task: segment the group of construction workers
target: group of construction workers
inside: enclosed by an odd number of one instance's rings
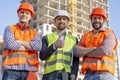
[[[69,33],[65,30],[69,27],[70,18],[68,12],[65,10],[58,10],[55,14],[54,19],[53,17],[53,22],[56,27],[56,31],[52,33],[42,37],[42,40],[40,37],[38,33],[34,30],[29,27],[29,22],[33,17],[34,19],[35,13],[33,7],[30,3],[26,2],[20,4],[19,8],[17,10],[18,17],[19,19],[18,23],[9,26],[5,28],[4,35],[3,34],[4,46],[4,50],[2,53],[2,65],[3,73],[2,80],[38,80],[36,73],[39,69],[39,59],[43,61],[45,61],[44,69],[44,73],[42,79],[43,80],[76,80],[77,78],[78,73],[79,69],[79,58],[83,59],[82,60],[82,66],[81,71],[85,76],[84,75],[84,80],[114,80],[115,67],[116,61],[116,57],[117,39],[113,31],[105,28],[104,25],[107,19],[107,15],[105,11],[101,8],[94,8],[91,13],[89,17],[91,22],[92,30],[83,34],[82,39],[81,37],[79,42],[77,38]]]

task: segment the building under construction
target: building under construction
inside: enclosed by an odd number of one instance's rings
[[[63,9],[63,10],[67,10],[69,13],[71,21],[70,22],[70,26],[68,30],[68,32],[69,32],[74,35],[77,36],[81,36],[81,34],[89,30],[90,28],[91,30],[91,23],[90,25],[89,15],[91,11],[94,7],[101,7],[105,9],[107,13],[107,17],[108,15],[109,10],[108,5],[108,0],[23,0],[20,2],[30,2],[33,6],[35,10],[36,15],[34,19],[30,22],[32,22],[31,25],[32,27],[37,29],[42,35],[46,35],[46,34],[50,33],[55,30],[55,28],[53,24],[53,18],[56,11]],[[107,20],[107,22],[105,26],[108,28],[109,28],[109,20]]]
[[[33,20],[32,18],[30,25],[32,29],[33,28],[37,30],[39,32],[40,36],[43,36],[47,34],[51,33],[56,30],[54,24],[53,26],[53,21],[54,15],[56,12],[57,11],[62,9],[63,10],[67,10],[69,14],[70,18],[70,27],[68,28],[68,32],[78,37],[81,37],[82,34],[87,31],[91,29],[92,28],[90,23],[89,16],[90,13],[93,8],[97,7],[101,7],[105,9],[107,13],[107,16],[109,16],[109,11],[108,0],[21,0],[21,2],[28,2],[32,4],[34,8],[35,12],[35,16]],[[84,76],[84,75],[81,74],[81,71],[78,72],[78,76],[77,80],[82,80]],[[40,69],[40,73],[39,71],[38,74],[39,80],[41,80],[41,78],[43,73],[42,69]],[[108,19],[105,25],[105,27],[109,29],[109,19]],[[120,80],[117,78],[119,77],[118,74],[120,73],[118,73],[119,68],[116,73],[116,80]],[[44,63],[41,62],[40,67],[41,68],[42,68],[44,64]],[[78,67],[81,68],[81,66]],[[118,49],[120,49],[119,47]]]

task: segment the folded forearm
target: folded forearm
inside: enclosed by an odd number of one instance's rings
[[[77,49],[76,50],[76,54],[80,56],[82,56],[86,55],[95,49],[97,49],[95,47],[91,48],[80,47],[78,46],[76,47]]]
[[[106,55],[103,50],[99,47],[100,48],[97,48],[89,53],[88,52],[87,56],[92,57],[98,57],[105,56]]]
[[[113,33],[110,33],[102,43],[102,45],[101,46],[97,48],[93,51],[88,54],[87,55],[87,56],[94,57],[108,56],[113,56],[112,51],[116,44],[116,41],[114,36]]]

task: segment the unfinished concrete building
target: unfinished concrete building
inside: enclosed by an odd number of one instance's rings
[[[53,19],[55,12],[61,9],[66,10],[69,12],[71,20],[70,26],[68,30],[71,33],[77,36],[80,35],[86,31],[90,29],[91,29],[91,23],[90,25],[89,15],[91,11],[94,7],[101,7],[105,9],[107,13],[107,17],[108,15],[108,10],[109,12],[108,4],[108,0],[23,0],[20,2],[30,2],[34,7],[36,15],[34,19],[30,22],[33,22],[31,23],[31,27],[35,28],[44,35],[51,32],[51,30],[54,31],[55,29],[54,25],[53,24]],[[105,26],[108,28],[109,28],[109,20],[107,20],[107,22]],[[47,28],[48,31],[47,32],[42,28]],[[43,27],[43,26],[47,26],[48,27]],[[49,28],[50,27],[52,28]]]

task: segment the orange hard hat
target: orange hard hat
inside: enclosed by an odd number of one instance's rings
[[[34,14],[34,10],[31,4],[27,2],[24,2],[23,4],[22,2],[17,11],[17,13],[21,10],[27,10],[31,12],[31,16],[34,17],[35,13]]]
[[[107,16],[105,12],[102,8],[94,8],[92,11],[91,15],[90,13],[90,18],[94,15],[102,16],[104,19],[107,19]]]

